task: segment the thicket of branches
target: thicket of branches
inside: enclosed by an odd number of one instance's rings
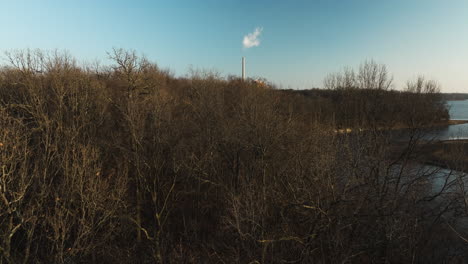
[[[371,127],[386,128],[411,128],[429,125],[448,119],[449,115],[447,107],[440,92],[440,85],[435,80],[427,80],[421,76],[413,80],[408,81],[403,89],[398,90],[394,89],[393,80],[390,76],[385,65],[378,64],[373,61],[365,61],[356,71],[350,68],[346,68],[341,72],[331,74],[327,76],[324,82],[325,89],[299,90],[301,91],[289,90],[284,92],[300,95],[296,99],[303,102],[297,106],[301,112],[307,112],[316,119],[320,118],[321,122],[328,122],[342,128],[367,128]]]
[[[393,120],[414,125],[435,121],[432,112],[420,111],[440,107],[431,83],[410,83],[406,93],[388,92],[388,78],[378,87],[372,87],[376,83],[357,81],[362,89],[352,85],[337,92],[312,98],[286,95],[262,83],[220,78],[213,74],[197,73],[187,78],[176,78],[134,52],[114,50],[109,54],[115,63],[112,67],[79,66],[69,54],[59,52],[19,51],[6,54],[9,61],[0,72],[0,263],[390,263],[426,263],[462,259],[467,248],[453,231],[453,215],[465,215],[463,204],[465,197],[455,186],[463,187],[462,181],[447,177],[435,192],[431,178],[438,176],[437,169],[414,166],[410,161],[420,138],[415,129],[403,147],[395,149],[391,140],[380,131],[382,123],[372,113],[393,116],[391,108],[383,107],[378,98],[406,108],[404,118]],[[366,133],[344,134],[336,133],[336,123],[370,128]],[[362,108],[353,112],[343,103]]]

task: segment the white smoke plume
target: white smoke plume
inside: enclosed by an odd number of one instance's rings
[[[260,45],[260,41],[259,37],[261,34],[263,30],[263,28],[262,27],[258,27],[256,28],[255,28],[254,32],[248,34],[244,36],[243,41],[243,47],[247,49],[247,48],[256,47]]]

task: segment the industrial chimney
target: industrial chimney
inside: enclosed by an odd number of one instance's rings
[[[245,57],[242,57],[242,80],[245,80]]]

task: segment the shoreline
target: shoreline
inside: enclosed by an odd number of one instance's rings
[[[467,124],[468,122],[468,120],[452,119],[448,120],[447,120],[436,122],[435,122],[432,124],[420,126],[417,128],[422,128],[426,129],[431,128],[435,128],[448,126],[455,125]],[[407,126],[396,126],[393,128],[391,128],[391,130],[402,129],[407,129],[411,127]]]
[[[417,128],[425,129],[442,127],[456,125],[467,124],[468,120],[450,119],[452,120],[447,120],[433,123],[433,124],[420,126]],[[351,133],[356,131],[363,132],[370,129],[366,128],[360,128],[356,129],[348,128],[341,128],[339,129],[334,129],[334,132],[340,134],[346,134]],[[378,128],[378,130],[397,130],[408,129],[412,128],[410,126],[402,125],[395,125],[395,126],[388,128]]]
[[[468,156],[464,153],[468,153],[468,139],[460,139],[458,140],[446,140],[424,144],[419,146],[417,150],[418,156],[418,161],[424,164],[436,166],[447,169],[451,169],[463,172],[468,174]]]
[[[456,119],[450,119],[452,120],[448,120],[447,125],[455,125],[464,124],[468,123],[468,120]]]

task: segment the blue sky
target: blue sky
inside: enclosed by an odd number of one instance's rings
[[[48,49],[66,49],[81,61],[91,61],[98,59],[106,63],[106,52],[114,47],[132,49],[144,54],[163,68],[169,68],[178,76],[186,75],[190,67],[215,70],[223,75],[240,74],[241,57],[246,56],[248,76],[264,77],[285,88],[302,88],[321,87],[325,76],[346,66],[357,66],[367,58],[386,64],[394,76],[396,88],[400,88],[407,80],[420,75],[440,81],[444,92],[468,92],[468,0],[381,0],[310,0],[306,1],[286,0],[280,1],[268,0],[201,0],[185,1],[61,0],[0,0],[0,52],[13,49],[35,48]],[[256,27],[263,27],[259,46],[245,49],[241,46],[244,35],[254,31]]]

